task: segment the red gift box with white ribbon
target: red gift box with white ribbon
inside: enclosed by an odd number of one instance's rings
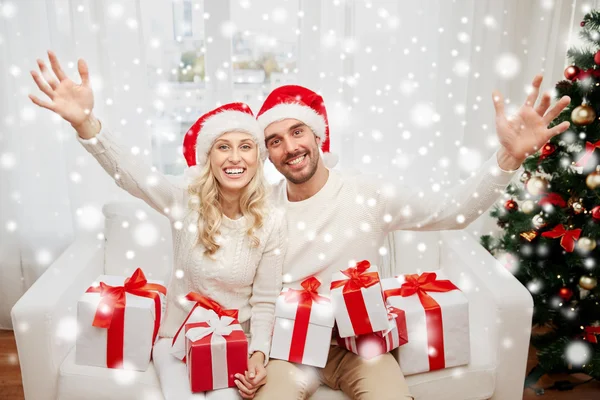
[[[388,330],[351,337],[342,338],[337,335],[336,339],[339,346],[344,348],[366,359],[370,359],[389,352],[407,343],[408,338],[405,314],[403,310],[388,306],[388,312],[389,326]]]
[[[194,393],[230,387],[235,387],[235,374],[244,374],[247,369],[248,357],[248,341],[238,321],[234,318],[225,316],[219,317],[215,312],[209,321],[186,324],[185,329],[187,358],[186,362],[191,391]]]
[[[405,311],[409,341],[406,345],[401,346],[395,353],[405,376],[414,374],[468,364],[470,360],[470,348],[468,300],[461,290],[449,280],[445,276],[441,271],[418,274],[409,274],[382,280],[382,285],[387,304]]]
[[[332,274],[331,291],[331,299],[339,336],[343,338],[386,330],[389,324],[386,306],[384,301],[377,267],[365,260],[358,263],[353,267]]]

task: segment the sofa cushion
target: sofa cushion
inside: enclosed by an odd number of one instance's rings
[[[105,216],[105,263],[104,270],[106,275],[129,275],[138,267],[142,268],[147,278],[168,281],[173,262],[173,250],[170,223],[168,219],[141,201],[133,201],[129,202],[114,202],[108,203],[102,208]]]
[[[83,399],[90,400],[122,399],[139,400],[163,400],[163,396],[155,369],[152,362],[147,370],[143,372],[137,371],[121,370],[98,367],[75,365],[75,347],[73,347],[61,365],[59,373],[57,400],[79,400]]]

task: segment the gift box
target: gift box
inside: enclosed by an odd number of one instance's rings
[[[381,282],[387,304],[405,311],[409,342],[394,352],[400,364],[404,375],[408,375],[468,364],[470,359],[469,321],[468,304],[467,298],[451,281],[447,280],[441,271],[427,272],[420,275],[414,274],[385,279]]]
[[[247,369],[248,357],[248,341],[238,321],[232,317],[219,316],[212,311],[212,315],[206,322],[186,323],[185,328],[186,354],[186,365],[191,391],[194,393],[231,387],[235,387],[235,374],[244,374]]]
[[[162,281],[148,281],[139,267],[130,278],[118,276],[102,275],[95,281],[100,284],[94,284],[80,297],[77,307],[78,333],[76,341],[75,364],[144,371],[148,368],[153,345],[156,339],[161,320],[166,291]]]
[[[332,277],[331,288],[331,300],[337,325],[339,336],[343,338],[386,330],[389,325],[386,306],[383,297],[377,266],[371,266],[367,260],[360,262],[354,267],[334,273]]]
[[[175,357],[185,362],[187,357],[186,345],[185,326],[188,324],[208,321],[213,318],[215,314],[219,317],[226,316],[238,320],[238,310],[234,309],[225,309],[217,302],[210,298],[191,291],[184,297],[188,302],[190,311],[173,337],[170,353]]]
[[[297,363],[319,367],[324,367],[328,357],[334,322],[333,309],[329,298],[319,295],[317,290],[321,283],[315,277],[311,277],[301,283],[303,289],[284,289],[276,301],[275,320],[270,357]]]
[[[407,343],[408,339],[405,312],[394,307],[388,307],[388,315],[389,327],[384,331],[343,338],[337,335],[336,339],[339,346],[344,348],[366,359],[370,359],[377,356],[387,353]]]

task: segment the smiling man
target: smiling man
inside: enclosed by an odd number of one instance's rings
[[[380,258],[379,251],[387,234],[396,230],[438,230],[463,229],[494,203],[526,157],[537,150],[552,137],[566,130],[570,124],[563,123],[548,130],[548,125],[569,103],[569,98],[563,98],[549,110],[551,100],[547,94],[534,110],[533,106],[537,99],[542,78],[536,75],[526,102],[510,120],[505,117],[502,96],[498,93],[493,94],[496,111],[496,130],[501,147],[473,176],[443,193],[427,193],[374,179],[368,176],[346,176],[338,171],[327,169],[336,162],[329,152],[329,130],[325,105],[320,95],[300,86],[285,86],[275,89],[266,99],[257,117],[264,130],[269,159],[285,178],[274,190],[274,201],[286,210],[289,240],[283,267],[283,286],[299,289],[301,281],[313,275],[322,282],[319,292],[328,293],[332,274],[365,259],[374,262]],[[306,399],[323,383],[332,388],[341,390],[350,398],[363,400],[412,399],[398,363],[389,353],[368,361],[342,348],[332,345],[325,368],[316,368],[272,359],[267,367],[269,380],[256,394],[256,399]]]

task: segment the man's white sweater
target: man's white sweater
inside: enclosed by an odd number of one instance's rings
[[[387,234],[392,231],[401,230],[425,231],[463,229],[491,206],[509,183],[515,171],[507,171],[500,169],[496,153],[482,165],[475,175],[444,192],[426,192],[375,179],[371,175],[347,176],[335,170],[330,170],[327,182],[314,196],[302,201],[292,202],[288,201],[286,180],[280,182],[273,192],[275,203],[286,210],[289,241],[283,265],[283,282],[286,287],[299,288],[303,280],[314,275],[322,282],[319,292],[328,292],[332,273],[354,265],[357,261],[368,260],[376,265],[380,257],[379,251]]]

